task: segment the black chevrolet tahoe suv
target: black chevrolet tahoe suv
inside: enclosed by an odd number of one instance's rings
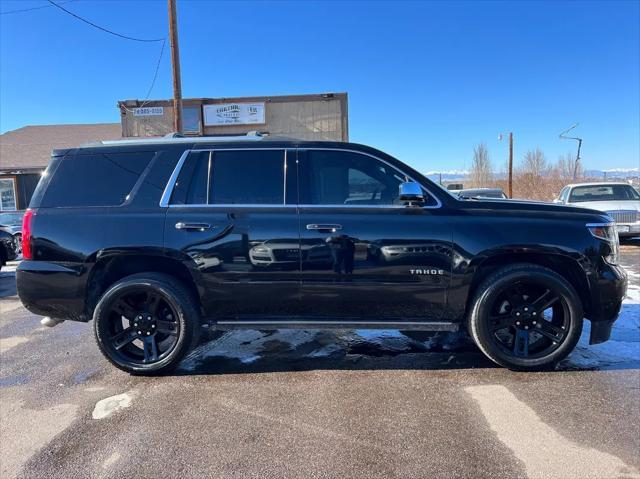
[[[581,335],[584,316],[591,321],[590,343],[606,342],[621,307],[628,279],[618,263],[618,239],[610,217],[587,209],[524,201],[458,199],[407,165],[372,147],[349,143],[304,141],[255,135],[246,137],[182,138],[110,142],[56,151],[34,194],[23,223],[23,260],[17,270],[17,289],[23,304],[32,312],[61,320],[92,321],[98,346],[112,364],[130,373],[149,374],[169,371],[195,346],[203,327],[220,329],[339,328],[391,328],[403,330],[468,331],[483,353],[498,364],[518,370],[549,368],[572,351]]]

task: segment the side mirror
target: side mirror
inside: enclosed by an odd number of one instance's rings
[[[399,185],[399,197],[400,201],[408,202],[410,204],[414,202],[424,202],[424,194],[422,188],[418,183],[412,182],[404,182]]]
[[[561,200],[558,198],[557,198],[553,200],[553,203],[558,204],[562,204],[562,200]]]

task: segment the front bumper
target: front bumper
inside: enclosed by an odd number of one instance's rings
[[[590,276],[591,302],[587,318],[591,321],[590,344],[596,344],[604,342],[608,340],[611,333],[611,329],[621,310],[623,298],[625,297],[628,281],[626,273],[621,266],[610,265],[603,262],[596,274]]]
[[[616,223],[616,229],[620,237],[625,237],[640,236],[640,222],[636,222],[634,223]]]

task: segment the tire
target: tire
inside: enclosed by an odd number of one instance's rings
[[[196,346],[199,338],[200,326],[200,315],[196,300],[193,295],[182,282],[166,274],[150,272],[132,275],[124,278],[109,287],[98,303],[93,316],[95,337],[101,353],[116,367],[131,374],[146,375],[155,375],[167,373],[176,368],[187,353]]]
[[[523,263],[505,267],[488,276],[478,287],[472,302],[468,321],[469,331],[475,343],[486,356],[497,364],[513,370],[530,371],[551,369],[574,349],[582,333],[583,321],[583,307],[578,295],[570,283],[554,271],[537,265]]]

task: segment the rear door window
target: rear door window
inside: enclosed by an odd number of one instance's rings
[[[285,179],[285,150],[259,150],[226,150],[193,152],[189,154],[181,170],[175,185],[171,200],[171,204],[204,205],[280,205],[284,203]]]
[[[133,187],[153,157],[156,152],[142,152],[128,153],[82,153],[67,156],[60,160],[52,175],[44,192],[39,207],[74,207],[97,206],[118,206],[125,202]]]

